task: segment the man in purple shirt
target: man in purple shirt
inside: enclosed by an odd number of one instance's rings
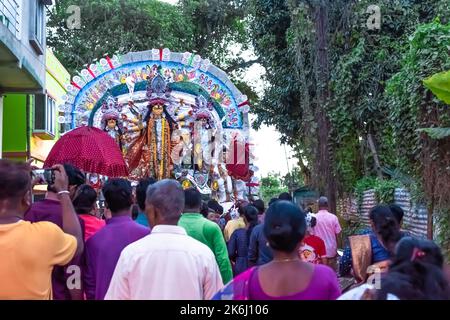
[[[108,288],[118,260],[123,249],[130,244],[142,238],[150,233],[149,228],[140,225],[132,220],[131,213],[131,207],[133,203],[132,188],[131,184],[127,180],[121,179],[111,179],[105,185],[102,190],[105,198],[106,206],[111,212],[112,217],[106,221],[106,226],[101,229],[86,242],[85,249],[84,287],[87,300],[103,300]]]
[[[62,230],[63,222],[62,207],[56,191],[53,186],[48,186],[46,195],[44,200],[33,203],[29,211],[25,213],[24,220],[32,222],[48,221],[58,225]],[[52,273],[52,282],[53,300],[65,300],[80,299],[81,297],[80,292],[76,290],[69,290],[66,284],[67,279],[72,273],[66,273],[66,267],[55,266]],[[69,180],[69,187],[70,197],[72,200],[79,186],[85,183],[85,175],[77,168],[69,164],[64,164],[64,168]],[[82,229],[84,228],[84,224],[80,221]],[[69,265],[78,263],[73,261]]]

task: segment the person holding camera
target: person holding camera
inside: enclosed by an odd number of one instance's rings
[[[62,229],[53,223],[45,221],[34,223],[24,220],[25,212],[31,207],[31,194],[32,186],[30,164],[17,163],[6,160],[0,159],[0,220],[0,277],[2,281],[0,287],[0,299],[52,299],[51,274],[54,266],[67,264],[76,256],[80,255],[83,250],[83,243],[81,226],[72,205],[69,193],[69,180],[63,166],[58,164],[53,167],[54,182],[51,186],[55,192],[61,208],[61,225]]]
[[[47,182],[47,192],[44,200],[33,203],[30,209],[25,215],[25,221],[36,222],[47,221],[55,224],[61,228],[63,228],[63,217],[62,204],[58,193],[50,178]],[[67,286],[67,279],[71,274],[66,272],[66,267],[55,267],[52,276],[53,299],[58,300],[64,300],[81,299],[79,292],[71,291]],[[84,174],[82,171],[70,164],[64,164],[63,167],[68,180],[67,193],[69,199],[73,200],[78,188],[85,183],[86,179]],[[84,225],[82,221],[79,221],[82,227],[82,231],[84,234]]]

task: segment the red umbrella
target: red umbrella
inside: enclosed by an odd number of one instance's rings
[[[118,145],[106,132],[94,127],[84,126],[73,130],[63,135],[55,144],[49,154],[44,164],[44,167],[50,167],[56,164],[60,164],[69,163],[87,172],[101,174],[110,177],[119,177],[128,176],[128,169]]]

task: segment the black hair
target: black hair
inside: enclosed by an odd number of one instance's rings
[[[388,250],[389,252],[393,253],[395,248],[396,243],[400,240],[401,234],[399,229],[399,225],[395,217],[387,205],[377,205],[370,210],[369,217],[372,222],[373,222],[376,234],[380,237],[383,244]]]
[[[272,249],[289,253],[293,252],[296,248],[299,242],[305,237],[306,229],[306,221],[304,212],[299,207],[288,201],[280,200],[273,204],[267,209],[264,222],[264,233]]]
[[[264,213],[265,211],[265,205],[263,200],[259,199],[258,199],[254,201],[253,201],[252,205],[258,209],[258,212],[260,215]]]
[[[165,116],[165,117],[169,124],[170,131],[171,133],[176,123],[175,121],[170,115],[168,111],[167,112],[167,107],[164,103],[163,108],[163,112]],[[149,105],[148,108],[148,110],[143,120],[144,123],[147,123],[151,116],[154,105]]]
[[[217,213],[221,215],[223,214],[224,210],[224,208],[215,200],[209,200],[207,204],[209,208],[210,208],[216,212]]]
[[[69,163],[68,163],[63,164],[63,165],[69,181],[69,186],[74,186],[78,187],[86,183],[86,177],[84,173],[81,170]],[[56,193],[57,191],[53,188],[55,187],[49,185],[47,188],[48,191]]]
[[[271,199],[268,204],[269,207],[274,203],[280,200],[281,199],[275,198],[271,198]]]
[[[200,192],[195,188],[189,188],[185,190],[184,189],[185,201],[185,210],[192,209],[197,209],[201,208],[202,204],[202,197]]]
[[[85,175],[81,170],[74,166],[68,163],[67,163],[63,165],[69,180],[69,185],[79,186],[86,183],[86,177]]]
[[[140,210],[143,211],[145,210],[146,192],[148,188],[149,185],[151,185],[157,181],[153,178],[146,178],[140,180],[136,188],[136,199]]]
[[[102,190],[106,203],[112,214],[116,213],[123,210],[129,210],[132,204],[132,188],[131,184],[128,180],[122,179],[109,179],[105,184]]]
[[[207,203],[203,201],[202,202],[200,208],[200,212],[206,219],[208,216],[209,212],[209,208]]]
[[[244,209],[249,205],[249,203],[245,201],[241,201],[237,203],[238,207],[238,212],[240,217],[243,217],[244,215],[244,211],[245,213]]]
[[[397,222],[399,225],[401,224],[403,219],[404,213],[403,209],[399,206],[395,204],[391,204],[389,207],[394,216],[397,221]]]
[[[17,199],[25,195],[28,190],[30,189],[31,183],[30,167],[25,163],[19,163],[4,159],[0,159],[0,200],[9,199]]]
[[[87,214],[91,212],[96,202],[97,198],[97,192],[90,185],[84,184],[79,187],[75,196],[72,201],[76,214]]]
[[[278,196],[279,201],[280,200],[292,201],[293,200],[291,194],[287,192],[284,192],[282,193]]]
[[[317,222],[317,221],[316,217],[311,217],[310,226],[312,228],[314,228],[316,226]]]
[[[133,204],[132,207],[131,214],[132,212],[132,219],[135,220],[136,220],[139,214],[139,206],[137,204]]]
[[[377,293],[377,298],[385,300],[389,293],[393,294],[401,300],[450,300],[450,288],[442,269],[444,260],[443,256],[440,249],[434,242],[427,240],[420,240],[409,237],[405,237],[396,245],[396,254],[386,276],[381,279],[381,288]]]
[[[106,120],[102,121],[103,129],[104,132],[108,132],[107,128],[108,122],[110,120],[115,120],[116,122],[117,130],[119,135],[122,136],[123,134],[123,130],[122,130],[120,125],[119,124],[119,120],[114,118],[110,118],[110,119],[104,119]],[[119,145],[120,150],[124,149],[123,148],[122,139],[119,139],[118,143]]]
[[[248,229],[247,230],[247,238],[249,241],[251,233],[253,229],[258,223],[258,217],[259,213],[258,209],[254,206],[252,205],[247,205],[243,210],[245,219],[246,219],[249,225]]]

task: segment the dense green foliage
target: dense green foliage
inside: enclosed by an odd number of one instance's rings
[[[425,202],[430,212],[442,212],[447,222],[450,205],[450,166],[449,107],[432,95],[430,84],[425,80],[437,73],[450,70],[450,26],[448,20],[450,16],[450,3],[446,0],[415,1],[411,0],[380,0],[375,4],[380,7],[381,19],[380,29],[368,28],[366,23],[371,21],[373,1],[327,0],[318,1],[286,0],[250,0],[250,7],[253,44],[262,64],[266,68],[268,85],[260,104],[254,109],[258,116],[257,126],[261,123],[273,125],[284,135],[284,141],[294,146],[304,177],[311,177],[312,183],[322,192],[320,177],[325,174],[321,148],[328,148],[327,161],[332,167],[333,177],[325,182],[337,182],[334,192],[341,196],[355,192],[360,195],[362,189],[376,188],[378,198],[384,202],[392,201],[392,191],[399,183],[389,180],[394,172],[396,176],[407,177],[402,184],[412,191],[415,199]],[[441,78],[438,89],[447,88]],[[324,128],[328,125],[328,137],[323,137]],[[327,118],[326,125],[320,118],[324,112]],[[359,180],[365,177],[378,177],[364,180]],[[448,233],[440,238],[449,238]]]
[[[179,5],[175,6],[155,0],[62,0],[56,2],[50,13],[48,22],[49,32],[47,40],[49,46],[53,48],[57,56],[70,72],[81,69],[83,65],[106,54],[121,53],[167,47],[173,51],[183,52],[187,51],[196,52],[225,67],[234,63],[238,59],[227,59],[228,55],[227,47],[231,42],[246,43],[243,23],[245,2],[218,0],[214,1],[198,0],[180,1]],[[70,14],[66,12],[70,5],[78,5],[81,10],[81,29],[69,29],[66,22]]]
[[[363,199],[363,195],[364,191],[370,190],[374,190],[377,203],[389,204],[394,202],[394,195],[395,189],[401,187],[402,185],[401,183],[395,180],[381,180],[377,178],[371,177],[365,177],[356,182],[354,193],[356,197],[359,204],[361,204]]]
[[[282,183],[282,181],[280,175],[275,173],[269,173],[267,176],[262,178],[261,181],[261,186],[260,188],[261,196],[265,203],[268,204],[271,199],[275,197],[276,198],[278,197],[280,193],[288,191],[287,187],[285,187]]]

